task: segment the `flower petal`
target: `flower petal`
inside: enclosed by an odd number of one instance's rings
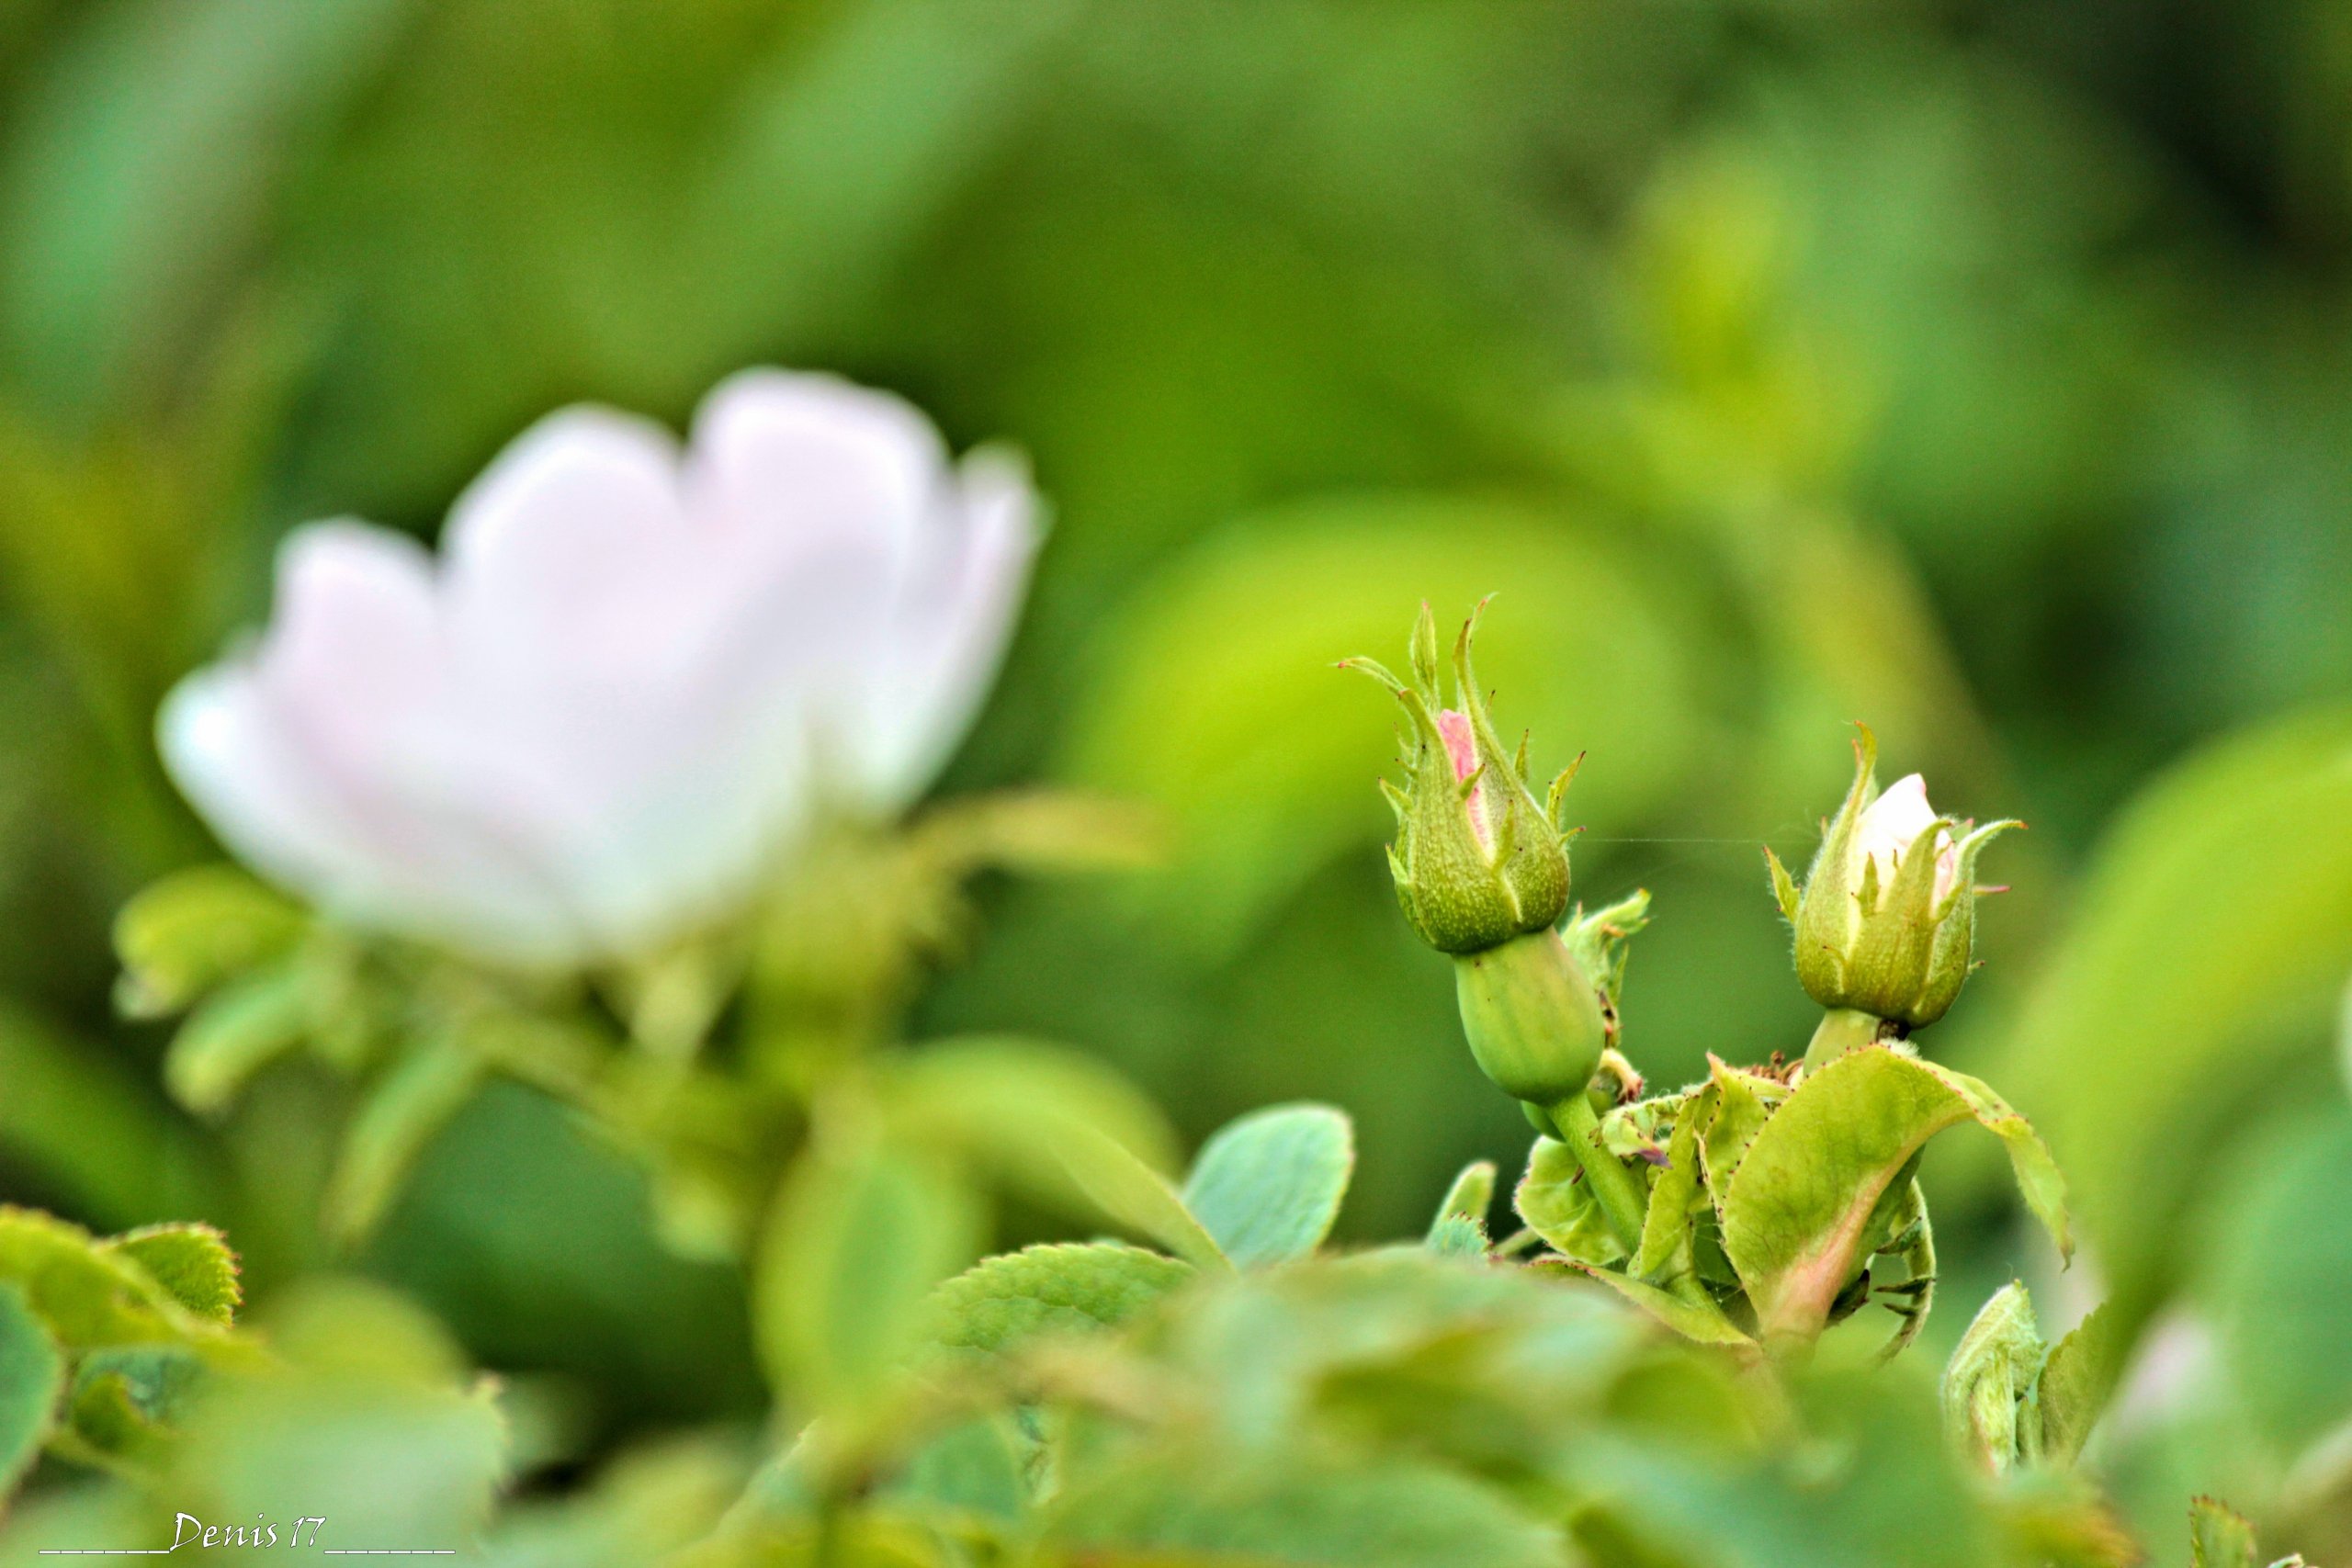
[[[966,459],[958,472],[954,505],[938,510],[922,541],[918,559],[886,622],[888,636],[865,712],[860,752],[872,806],[885,810],[900,808],[922,792],[965,735],[998,673],[1013,629],[1041,535],[1036,500],[1024,466],[1009,455],[983,450]]]
[[[289,536],[278,554],[277,623],[251,655],[191,677],[173,694],[161,716],[160,739],[173,775],[234,850],[334,912],[368,923],[535,958],[550,947],[565,918],[546,878],[506,824],[484,819],[460,767],[437,695],[446,688],[428,557],[404,536],[348,521],[310,525]]]
[[[680,493],[677,444],[653,423],[592,406],[550,414],[512,443],[454,505],[443,543],[448,614],[461,656],[487,676],[523,677],[529,685],[552,670],[592,670],[600,677],[654,686],[691,664],[695,648],[674,635],[715,591],[718,574],[710,551],[695,549]]]
[[[1002,653],[1036,540],[1032,492],[1017,465],[983,456],[951,470],[939,434],[904,401],[827,378],[766,371],[735,377],[705,400],[689,453],[651,423],[591,407],[551,414],[513,443],[453,507],[440,567],[404,536],[345,522],[300,530],[283,551],[275,626],[257,649],[185,682],[162,715],[163,744],[175,777],[232,846],[260,867],[353,919],[532,963],[579,963],[647,948],[749,897],[809,815],[820,767],[858,807],[891,810],[919,792],[969,723]]]
[[[751,542],[775,563],[827,544],[851,538],[878,550],[899,570],[913,554],[945,482],[946,453],[938,433],[916,409],[896,397],[824,375],[756,370],[737,374],[712,390],[697,412],[692,434],[689,481],[698,511]]]

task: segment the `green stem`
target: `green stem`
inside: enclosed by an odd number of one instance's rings
[[[1807,1069],[1816,1069],[1853,1050],[1875,1042],[1883,1021],[1871,1014],[1852,1009],[1829,1009],[1810,1040],[1804,1060]]]
[[[1638,1177],[1601,1144],[1598,1116],[1587,1094],[1580,1091],[1547,1108],[1561,1138],[1578,1163],[1614,1236],[1630,1256],[1639,1251],[1647,1202]]]
[[[842,1506],[838,1499],[827,1497],[820,1503],[811,1555],[812,1568],[839,1568],[843,1561],[844,1546]]]

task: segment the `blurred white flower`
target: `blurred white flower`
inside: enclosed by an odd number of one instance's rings
[[[1877,881],[1882,901],[1892,886],[1901,861],[1919,834],[1934,826],[1939,818],[1928,800],[1923,775],[1914,773],[1893,784],[1861,813],[1855,827],[1855,853],[1877,863]],[[1939,829],[1933,899],[1939,906],[1956,886],[1959,871],[1959,855],[1948,830]]]
[[[348,519],[312,524],[289,536],[279,556],[274,620],[254,646],[186,679],[163,706],[160,744],[172,776],[232,849],[263,871],[350,920],[530,964],[563,964],[639,952],[741,903],[819,803],[888,814],[919,795],[967,728],[994,675],[1023,592],[1038,530],[1025,471],[1009,457],[983,451],[954,465],[934,428],[903,400],[823,376],[753,370],[726,380],[700,406],[685,449],[653,423],[590,406],[553,413],[514,442],[452,508],[439,560],[404,536]]]

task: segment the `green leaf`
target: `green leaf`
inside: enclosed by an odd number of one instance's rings
[[[508,1435],[491,1384],[469,1376],[462,1351],[430,1317],[382,1288],[313,1277],[273,1294],[262,1325],[275,1355],[244,1367],[221,1365],[207,1375],[201,1397],[190,1402],[179,1439],[168,1445],[169,1468],[156,1490],[161,1498],[200,1497],[225,1517],[250,1519],[260,1513],[283,1522],[293,1510],[327,1517],[317,1541],[321,1547],[371,1548],[387,1544],[468,1550],[484,1526],[503,1474]]]
[[[2200,1495],[2191,1500],[2189,1513],[2192,1568],[2253,1568],[2256,1562],[2257,1543],[2253,1526],[2242,1516],[2213,1498]]]
[[[1451,1216],[1465,1217],[1478,1223],[1482,1230],[1492,1205],[1498,1171],[1495,1162],[1479,1159],[1465,1166],[1454,1179],[1438,1208],[1431,1229]]]
[[[346,1130],[324,1200],[324,1220],[330,1234],[348,1244],[373,1231],[424,1149],[479,1089],[488,1075],[482,1057],[456,1038],[446,1034],[418,1042],[372,1085]]]
[[[1353,1129],[1346,1114],[1327,1105],[1301,1104],[1263,1109],[1234,1120],[1214,1134],[1199,1153],[1182,1190],[1183,1201],[1234,1264],[1245,1268],[1287,1261],[1311,1254],[1331,1229],[1353,1171]]]
[[[5,1499],[40,1451],[51,1429],[64,1378],[64,1359],[49,1330],[17,1284],[0,1284],[0,1499]]]
[[[194,1315],[134,1262],[111,1251],[77,1225],[35,1211],[0,1206],[0,1280],[17,1284],[54,1336],[70,1350],[124,1344],[209,1341],[221,1337],[218,1325]]]
[[[1193,1277],[1194,1269],[1181,1261],[1117,1242],[1045,1244],[986,1260],[941,1285],[934,1294],[939,1342],[950,1348],[989,1356],[1003,1355],[1039,1335],[1077,1332],[1116,1325]]]
[[[179,1348],[135,1346],[94,1352],[83,1359],[75,1373],[70,1404],[70,1419],[74,1437],[99,1452],[125,1461],[150,1462],[160,1457],[160,1438],[182,1410],[187,1395],[203,1372],[203,1362],[195,1353]]]
[[[1721,1215],[1723,1202],[1740,1165],[1769,1118],[1771,1108],[1787,1092],[1781,1089],[1770,1103],[1764,1099],[1765,1084],[1754,1075],[1732,1068],[1710,1053],[1708,1059],[1714,1106],[1703,1127],[1702,1151],[1711,1198]]]
[[[1503,1495],[1444,1470],[1402,1459],[1372,1458],[1342,1469],[1320,1469],[1295,1456],[1252,1457],[1219,1452],[1166,1452],[1074,1489],[1058,1506],[1046,1539],[1085,1561],[1108,1564],[1289,1564],[1327,1568],[1558,1568],[1564,1545],[1555,1529],[1528,1518]]]
[[[1753,1347],[1754,1341],[1712,1302],[1676,1294],[1610,1269],[1572,1261],[1565,1267],[1603,1285],[1677,1333],[1698,1343],[1736,1347]],[[1547,1269],[1561,1267],[1551,1263],[1539,1263],[1532,1267]]]
[[[1040,1201],[1093,1215],[1094,1206],[1072,1177],[1062,1150],[1075,1139],[1106,1136],[1156,1169],[1173,1166],[1176,1138],[1158,1109],[1122,1075],[1092,1057],[1069,1048],[1010,1037],[968,1037],[928,1043],[890,1061],[882,1088],[887,1108],[899,1134],[911,1145],[954,1150]]]
[[[1091,1128],[1073,1129],[1056,1151],[1074,1182],[1092,1203],[1117,1224],[1162,1245],[1199,1269],[1227,1271],[1233,1266],[1169,1180],[1114,1139]]]
[[[1667,1153],[1668,1164],[1653,1174],[1641,1242],[1628,1271],[1636,1277],[1654,1278],[1664,1272],[1689,1272],[1691,1215],[1702,1201],[1699,1150],[1701,1124],[1713,1120],[1714,1096],[1712,1088],[1685,1101],[1671,1135]]]
[[[2312,1094],[2300,1115],[2268,1115],[2256,1158],[2246,1159],[2207,1194],[2200,1212],[2212,1217],[2195,1281],[2200,1308],[2219,1335],[2222,1364],[2230,1368],[2232,1399],[2276,1453],[2326,1468],[2323,1453],[2337,1445],[2352,1402],[2352,1346],[2343,1329],[2343,1312],[2352,1283],[2352,1207],[2343,1197],[2352,1187],[2352,1106],[2339,1094]]]
[[[217,863],[194,867],[163,878],[136,894],[119,913],[113,930],[114,948],[126,971],[118,998],[124,1010],[134,1017],[155,1017],[180,1011],[223,981],[288,953],[305,931],[308,919],[297,906],[232,864]]]
[[[1940,1444],[1933,1401],[1917,1380],[1883,1369],[1787,1370],[1762,1401],[1727,1376],[1721,1379],[1737,1403],[1725,1409],[1721,1393],[1700,1403],[1684,1394],[1688,1436],[1680,1441],[1640,1441],[1613,1421],[1590,1433],[1580,1457],[1579,1474],[1631,1535],[1628,1552],[1590,1553],[1597,1562],[1696,1564],[1723,1568],[1984,1568],[1994,1564],[2052,1565],[2056,1555],[2023,1551],[2004,1537],[1999,1517]]]
[[[105,1249],[129,1258],[192,1314],[227,1325],[243,1301],[238,1258],[219,1229],[200,1223],[176,1223],[142,1228],[101,1243]]]
[[[2244,732],[2193,755],[2137,796],[2098,847],[2074,918],[2011,1038],[2001,1073],[2064,1156],[2086,1225],[2098,1241],[2122,1331],[2130,1337],[2177,1277],[2186,1255],[2178,1241],[2184,1218],[2233,1138],[2265,1120],[2246,1113],[2253,1095],[2292,1059],[2318,1060],[2352,963],[2352,710],[2300,716]],[[2208,1150],[2211,1158],[2181,1158],[2182,1149]]]
[[[2023,1439],[2019,1423],[2034,1417],[2023,1407],[2042,1363],[2045,1348],[2027,1289],[2014,1280],[1989,1298],[1963,1335],[1948,1363],[1941,1381],[1940,1394],[1946,1435],[1956,1451],[1973,1455],[1994,1473],[2006,1473],[2021,1461],[2034,1457],[2035,1448]]]
[[[473,1562],[476,1568],[670,1568],[683,1550],[708,1536],[739,1494],[744,1477],[741,1448],[707,1433],[655,1438],[632,1448],[604,1466],[589,1486],[568,1489],[560,1497],[508,1503]]]
[[[1623,1259],[1625,1254],[1591,1194],[1572,1152],[1558,1140],[1540,1137],[1531,1145],[1528,1166],[1514,1193],[1514,1207],[1521,1217],[1547,1245],[1566,1258],[1582,1262],[1608,1265]]]
[[[1901,1321],[1879,1352],[1881,1360],[1891,1359],[1915,1343],[1934,1303],[1939,1272],[1931,1222],[1923,1189],[1915,1175],[1888,1195],[1894,1200],[1888,1222],[1889,1240],[1876,1249],[1877,1256],[1897,1258],[1905,1267],[1905,1280],[1892,1284],[1878,1280],[1873,1263],[1873,1282],[1882,1294],[1899,1294],[1902,1304],[1886,1303]]]
[[[889,1500],[918,1502],[928,1515],[939,1511],[999,1529],[1018,1525],[1026,1514],[1031,1493],[1025,1466],[1035,1445],[1017,1428],[1013,1416],[995,1414],[960,1423],[924,1442],[906,1462],[900,1476],[884,1494]]]
[[[1930,1136],[1946,1128],[1973,1120],[2002,1138],[2027,1202],[2064,1252],[2070,1249],[2063,1204],[2063,1180],[2046,1149],[2026,1122],[1982,1084],[1887,1046],[1860,1048],[1807,1075],[1756,1137],[1724,1198],[1723,1242],[1756,1310],[1761,1334],[1769,1341],[1811,1341],[1826,1324],[1830,1307],[1876,1243],[1869,1229],[1894,1181]]]
[[[830,1533],[822,1532],[813,1518],[779,1523],[749,1524],[724,1531],[662,1560],[662,1568],[944,1568],[936,1522],[884,1517],[876,1510],[849,1511]],[[561,1568],[576,1568],[569,1559]]]
[[[1494,1162],[1482,1160],[1466,1165],[1450,1186],[1425,1236],[1425,1249],[1441,1256],[1484,1258],[1492,1245],[1485,1223],[1493,1202],[1498,1170]]]
[[[974,1256],[982,1224],[976,1197],[936,1161],[865,1127],[820,1128],[817,1145],[793,1167],[776,1204],[756,1265],[754,1305],[760,1348],[779,1388],[803,1410],[852,1417],[871,1412],[891,1390],[931,1322],[930,1292]]]
[[[1427,1251],[1442,1257],[1483,1258],[1490,1251],[1491,1242],[1482,1223],[1464,1214],[1448,1213],[1440,1216],[1428,1232],[1423,1244]]]
[[[2079,1456],[2117,1387],[2123,1369],[2124,1352],[2116,1316],[2102,1304],[2052,1348],[2041,1369],[2037,1393],[2041,1428],[2041,1450],[2044,1459],[2072,1464]]]
[[[175,1099],[191,1110],[204,1114],[223,1109],[255,1071],[302,1043],[311,1023],[309,976],[299,961],[288,960],[237,976],[200,1003],[175,1034],[164,1063],[164,1081]]]

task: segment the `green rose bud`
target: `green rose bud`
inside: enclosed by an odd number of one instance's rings
[[[1601,1004],[1591,977],[1558,934],[1548,930],[1521,936],[1480,953],[1455,955],[1457,998],[1465,1035],[1482,1072],[1507,1093],[1538,1107],[1549,1108],[1583,1094],[1600,1062],[1607,1033]]]
[[[1381,788],[1396,814],[1398,832],[1388,859],[1405,915],[1425,942],[1453,955],[1481,953],[1531,932],[1548,932],[1568,906],[1569,867],[1557,812],[1573,766],[1553,782],[1547,802],[1538,803],[1528,783],[1525,741],[1515,755],[1503,750],[1470,663],[1476,615],[1464,625],[1453,649],[1454,706],[1441,705],[1435,619],[1424,604],[1411,642],[1413,682],[1407,684],[1373,660],[1342,661],[1379,681],[1396,694],[1408,720],[1402,738],[1409,776],[1403,790],[1384,780]]]
[[[1973,878],[1977,855],[1990,839],[2022,823],[2005,819],[1977,829],[1969,821],[1939,816],[1928,804],[1922,776],[1910,774],[1881,794],[1875,783],[1876,739],[1867,727],[1859,727],[1856,778],[1837,817],[1825,825],[1823,840],[1801,890],[1770,850],[1765,852],[1776,896],[1795,933],[1795,964],[1800,981],[1817,1004],[1894,1022],[1904,1032],[1930,1025],[1951,1008],[1970,969],[1976,888]]]

